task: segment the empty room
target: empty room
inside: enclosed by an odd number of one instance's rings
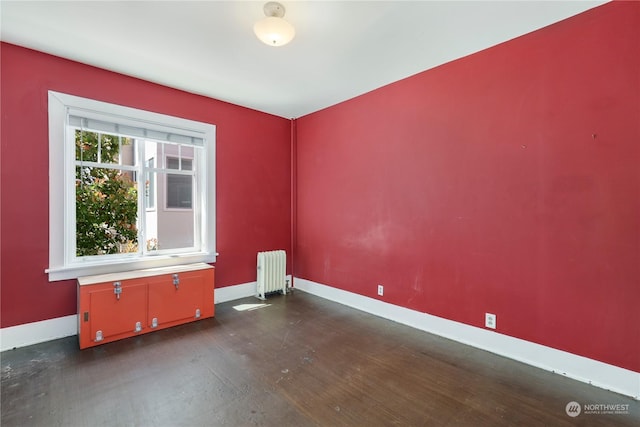
[[[6,426],[640,426],[640,1],[1,1],[0,6],[0,425]]]

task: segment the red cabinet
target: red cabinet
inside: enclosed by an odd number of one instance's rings
[[[198,271],[171,275],[170,280],[163,276],[150,278],[148,287],[149,293],[148,299],[149,303],[147,323],[150,327],[170,326],[194,319],[213,316],[213,291],[209,297],[206,287],[201,285],[206,279],[207,270]],[[205,304],[209,298],[212,304]]]
[[[86,317],[86,321],[80,322],[90,327],[90,335],[95,343],[107,342],[126,337],[135,332],[141,332],[143,319],[141,307],[146,307],[147,301],[147,284],[138,280],[125,281],[124,287],[121,281],[119,286],[115,286],[111,283],[98,284],[90,288],[82,288],[87,291],[89,305],[81,311],[81,317]],[[119,287],[120,299],[115,293]]]
[[[85,348],[197,320],[214,316],[214,268],[207,264],[192,264],[176,267],[152,269],[83,277],[78,279],[78,330],[80,348]]]

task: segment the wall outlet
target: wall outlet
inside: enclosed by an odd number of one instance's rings
[[[384,289],[383,285],[378,285],[378,287],[377,292],[379,296],[383,296],[384,294]]]
[[[496,321],[496,315],[494,314],[489,313],[485,313],[485,327],[493,329],[496,329],[497,324]]]

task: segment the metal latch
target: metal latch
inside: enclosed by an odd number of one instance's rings
[[[142,330],[142,326],[141,322],[136,322],[135,327],[134,333],[135,332],[140,332]]]
[[[114,293],[116,296],[118,301],[120,299],[120,295],[122,292],[121,282],[119,281],[113,283],[114,289]]]
[[[95,341],[98,342],[103,340],[103,334],[101,330],[97,330],[99,331],[96,331]]]
[[[158,325],[158,320],[157,318],[153,318],[152,321],[151,326],[152,328],[156,328]]]
[[[199,318],[201,317],[201,313],[200,309],[196,309],[195,314],[195,318]]]
[[[179,285],[179,277],[177,273],[175,274],[173,274],[173,283],[176,289],[178,289]]]

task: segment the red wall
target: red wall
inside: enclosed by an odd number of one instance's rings
[[[422,73],[297,120],[297,229],[296,276],[375,298],[377,284],[385,285],[384,301],[483,328],[485,311],[497,314],[498,332],[640,372],[640,21],[640,2],[613,2],[525,36]]]
[[[8,44],[2,43],[0,72],[1,132],[0,250],[1,326],[5,327],[73,314],[77,312],[75,281],[49,282],[44,270],[48,267],[48,150],[47,91],[51,90],[210,123],[217,125],[217,249],[220,255],[216,264],[216,287],[255,281],[255,259],[257,251],[273,249],[290,249],[290,124],[288,120],[154,84]]]

